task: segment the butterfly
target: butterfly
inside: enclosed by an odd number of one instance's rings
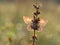
[[[23,18],[24,22],[28,25],[27,28],[28,31],[31,31],[33,29],[31,27],[33,18],[27,16],[23,16]],[[46,20],[40,19],[39,23],[37,24],[39,25],[38,32],[41,32],[43,28],[44,26],[45,28],[45,26],[48,22],[48,20]]]

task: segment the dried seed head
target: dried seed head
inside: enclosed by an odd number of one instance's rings
[[[39,9],[39,6],[33,5],[35,9]]]
[[[10,37],[9,36],[9,41],[12,42],[12,38]]]

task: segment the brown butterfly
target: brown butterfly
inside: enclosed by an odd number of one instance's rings
[[[27,17],[29,16],[23,16],[23,19],[26,24],[28,24],[27,28],[30,32],[32,29],[31,27],[33,18]],[[44,26],[45,28],[45,26],[48,22],[48,20],[46,20],[40,19],[40,20],[38,24],[39,26],[38,31],[41,32],[43,28]]]

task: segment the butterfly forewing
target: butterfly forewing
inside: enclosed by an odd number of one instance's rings
[[[39,22],[39,26],[38,31],[42,31],[45,26],[48,22],[48,20],[44,20],[42,18]]]
[[[23,19],[26,24],[27,24],[31,23],[32,19],[33,18],[29,18],[28,16],[23,16]]]

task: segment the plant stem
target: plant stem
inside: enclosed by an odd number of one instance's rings
[[[33,41],[33,45],[35,44],[35,29],[34,31],[34,36]]]

